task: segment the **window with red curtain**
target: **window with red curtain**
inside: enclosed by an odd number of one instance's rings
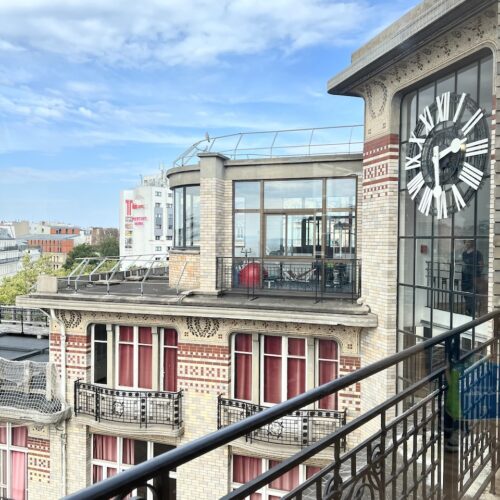
[[[289,399],[306,391],[306,343],[305,339],[291,338],[287,339],[288,348],[287,371],[287,398]]]
[[[95,434],[93,436],[93,458],[96,459],[117,462],[117,438],[114,436]]]
[[[118,361],[119,369],[119,373],[118,377],[120,386],[129,387],[134,387],[134,328],[131,326],[119,326],[118,353],[119,357]]]
[[[247,482],[253,479],[262,473],[262,459],[260,458],[250,457],[238,455],[233,455],[232,460],[232,465],[233,483],[245,484]],[[259,493],[255,493],[250,496],[250,500],[260,500],[263,496]]]
[[[338,379],[338,345],[335,341],[326,339],[318,339],[318,385],[321,385],[332,380]],[[321,399],[318,403],[318,408],[323,409],[328,409],[333,410],[337,409],[337,394],[332,394]]]
[[[28,435],[28,431],[27,427],[15,427],[10,424],[0,426],[0,495],[4,498],[12,498],[16,500],[25,500],[27,497],[27,463],[28,451],[27,447]],[[10,475],[6,474],[10,469]]]
[[[279,477],[270,483],[270,488],[276,489],[284,491],[290,491],[299,485],[299,466],[296,467],[284,474]],[[275,461],[269,460],[269,468],[273,468],[281,462]],[[280,498],[279,496],[275,498]]]
[[[150,327],[139,327],[138,336],[138,386],[141,388],[152,389],[152,331]]]
[[[264,351],[263,355],[264,361],[264,403],[278,403],[282,401],[282,338],[278,336],[264,336]]]
[[[238,399],[251,401],[252,397],[252,334],[236,334],[234,342],[234,360],[235,364],[234,373],[234,397]]]
[[[163,335],[163,343],[164,347],[163,358],[163,365],[164,369],[163,378],[163,390],[173,392],[177,392],[177,368],[178,346],[178,338],[177,331],[172,329],[165,329]]]

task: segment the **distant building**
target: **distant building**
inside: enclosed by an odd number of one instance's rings
[[[121,191],[120,202],[120,256],[135,255],[164,255],[169,252],[172,246],[173,230],[173,219],[172,196],[168,183],[163,174],[144,177],[140,185],[130,190]]]
[[[119,230],[116,228],[92,227],[90,230],[90,244],[96,246],[102,244],[105,240],[109,238],[113,238],[118,239],[119,237]]]
[[[6,277],[11,276],[17,273],[22,257],[22,249],[14,237],[13,230],[12,228],[0,227],[0,282]]]
[[[77,245],[83,243],[82,238],[79,234],[31,234],[26,236],[26,243],[29,249],[38,248],[42,255],[46,255],[50,257],[52,268],[56,270],[61,268],[66,261],[68,253]]]
[[[25,235],[30,233],[30,223],[27,221],[0,221],[0,228],[7,229],[11,233],[14,238],[19,238]]]
[[[81,231],[79,227],[78,227],[60,222],[42,221],[38,222],[34,222],[29,224],[29,230],[26,234],[73,234],[75,235],[80,234]]]

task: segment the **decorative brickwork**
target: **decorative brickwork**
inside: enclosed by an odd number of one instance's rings
[[[169,256],[169,285],[173,288],[179,287],[179,290],[193,290],[199,288],[200,268],[200,260],[198,251],[181,251],[171,250]]]

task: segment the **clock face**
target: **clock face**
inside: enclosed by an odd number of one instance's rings
[[[407,176],[407,189],[411,198],[416,201],[418,209],[423,215],[436,215],[438,219],[447,218],[451,213],[464,209],[481,185],[489,157],[490,133],[485,113],[468,94],[456,94],[448,92],[440,96],[419,115],[418,123],[410,137],[405,164],[405,169]]]

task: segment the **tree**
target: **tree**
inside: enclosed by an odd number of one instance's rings
[[[64,265],[64,269],[68,270],[72,269],[77,261],[76,259],[90,257],[97,257],[98,255],[95,248],[88,244],[81,244],[74,247],[68,254],[67,259]]]
[[[17,296],[28,294],[32,290],[36,283],[39,276],[43,274],[50,275],[55,275],[60,274],[52,269],[49,256],[43,256],[34,262],[29,255],[25,255],[22,259],[22,266],[20,271],[13,276],[6,277],[0,283],[0,304],[10,305],[14,305]]]
[[[110,236],[103,240],[101,244],[96,247],[96,249],[101,257],[114,257],[119,256],[119,243],[117,237]]]

